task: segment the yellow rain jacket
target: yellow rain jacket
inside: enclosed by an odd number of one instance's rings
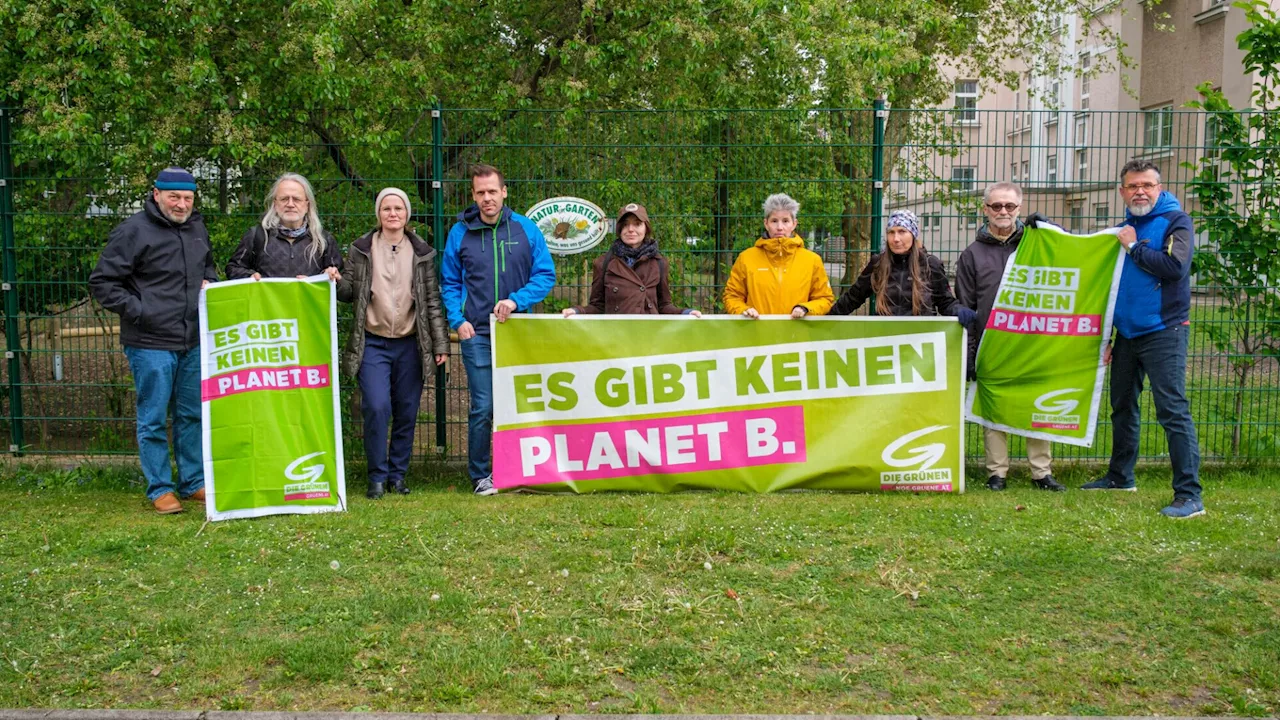
[[[834,295],[819,255],[804,248],[803,240],[795,236],[788,238],[758,239],[755,246],[744,251],[736,259],[724,291],[725,313],[739,314],[752,306],[762,315],[789,315],[796,306],[804,306],[810,315],[826,315],[834,303]]]

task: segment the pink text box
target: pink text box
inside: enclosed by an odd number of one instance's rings
[[[276,368],[251,368],[223,374],[205,379],[202,384],[202,400],[209,401],[235,394],[263,390],[279,390],[321,388],[330,386],[329,366],[324,365],[296,366]]]
[[[989,315],[986,330],[997,330],[1019,334],[1053,335],[1060,336],[1092,336],[1101,335],[1101,315],[1067,315],[1036,313],[1027,313],[1013,310],[993,309]]]

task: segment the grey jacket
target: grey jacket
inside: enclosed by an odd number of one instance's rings
[[[423,363],[424,381],[432,377],[435,365],[433,355],[449,355],[449,338],[434,260],[437,252],[414,233],[406,231],[406,236],[415,254],[412,295],[414,301],[415,331]],[[348,375],[355,376],[362,362],[365,345],[365,330],[372,284],[372,266],[371,253],[373,230],[354,242],[349,249],[345,271],[337,288],[337,297],[340,301],[355,303],[352,330],[342,356],[343,371]]]
[[[120,315],[120,337],[122,345],[147,349],[186,351],[199,346],[198,298],[203,280],[218,281],[209,236],[200,213],[195,211],[182,224],[175,224],[163,215],[152,196],[147,195],[143,209],[113,229],[88,281],[92,296],[107,309]]]
[[[1001,241],[993,236],[985,224],[978,230],[975,241],[962,252],[957,263],[955,286],[955,294],[959,303],[975,311],[978,316],[975,330],[970,331],[968,366],[971,376],[976,370],[975,362],[978,347],[1008,261],[1015,251],[1023,236],[1024,226],[1021,221],[1016,221],[1015,230],[1006,241]]]

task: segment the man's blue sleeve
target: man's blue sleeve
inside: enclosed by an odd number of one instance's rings
[[[1170,281],[1180,280],[1189,274],[1194,247],[1194,230],[1189,219],[1184,222],[1177,222],[1171,227],[1163,240],[1163,247],[1156,246],[1151,243],[1140,241],[1133,243],[1129,250],[1130,258],[1142,269],[1161,280]]]
[[[510,299],[517,303],[517,311],[525,312],[536,303],[542,302],[555,285],[556,277],[554,264],[541,231],[532,221],[522,217],[520,222],[530,246],[532,265],[530,278],[522,288],[510,295]]]
[[[463,273],[459,256],[461,239],[465,232],[465,226],[461,223],[456,223],[448,234],[441,264],[441,294],[450,328],[456,330],[465,320],[463,313],[464,294]]]

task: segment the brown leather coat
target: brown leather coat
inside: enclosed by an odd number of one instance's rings
[[[588,305],[574,308],[578,313],[589,314],[682,314],[685,310],[673,304],[669,284],[667,259],[659,255],[641,260],[633,267],[628,267],[624,260],[606,253],[595,259],[593,266],[593,281]],[[608,267],[603,267],[606,258],[611,258]]]
[[[449,354],[450,343],[434,260],[437,252],[413,232],[405,232],[415,255],[412,293],[414,304],[416,335],[423,362],[424,380],[430,380],[435,369],[434,355]],[[362,361],[365,344],[365,328],[372,284],[371,246],[373,233],[369,232],[351,245],[342,279],[338,284],[337,297],[339,301],[355,303],[352,330],[342,356],[343,371],[352,376],[356,375]]]

